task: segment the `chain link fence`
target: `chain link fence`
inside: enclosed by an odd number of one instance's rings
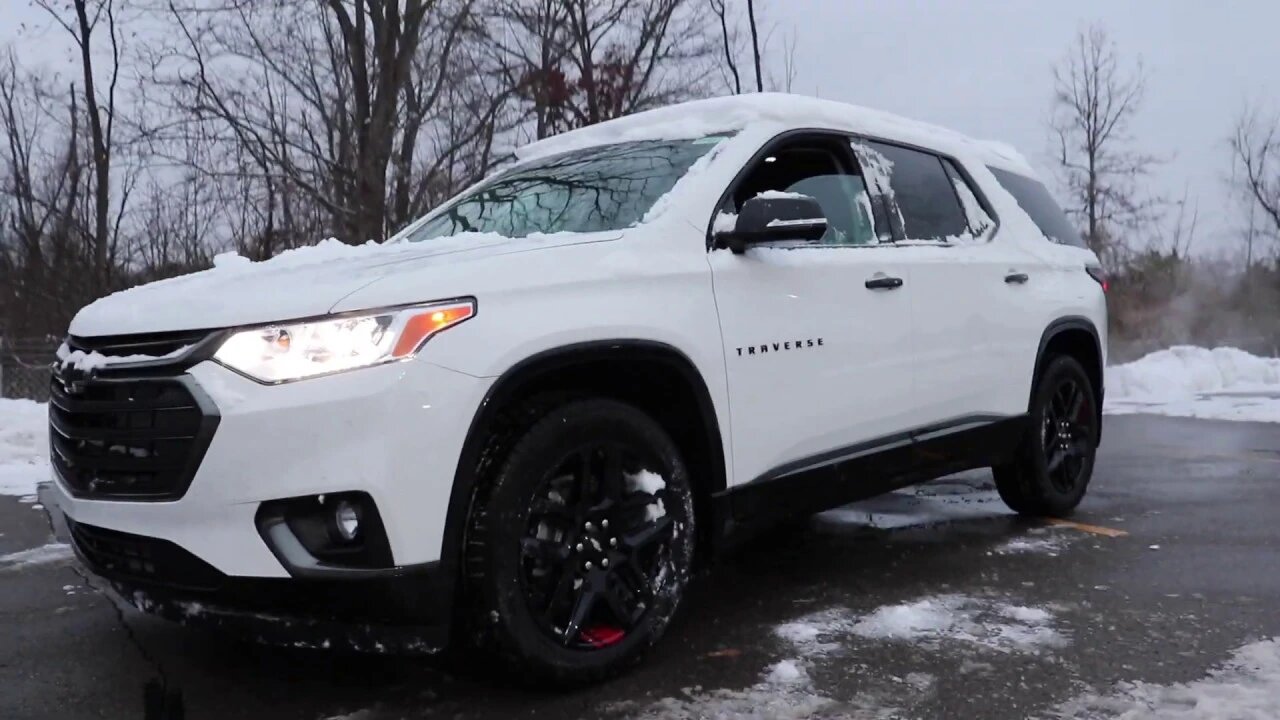
[[[51,368],[60,341],[49,338],[7,338],[0,335],[0,398],[22,398],[43,401],[48,401]]]

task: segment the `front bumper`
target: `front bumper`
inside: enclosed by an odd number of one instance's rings
[[[171,577],[138,577],[113,571],[77,542],[78,551],[91,569],[109,579],[135,604],[184,621],[194,619],[183,608],[199,602],[202,621],[221,614],[215,608],[251,618],[329,621],[379,617],[378,601],[394,605],[404,593],[416,596],[419,612],[433,605],[434,588],[451,585],[432,581],[441,556],[448,507],[458,460],[471,419],[491,381],[466,375],[418,359],[281,385],[263,386],[208,360],[189,368],[185,374],[214,403],[221,418],[186,492],[174,500],[130,501],[76,497],[59,477],[53,484],[56,501],[70,525],[129,535],[164,544],[190,556],[216,574],[215,587],[191,587]],[[345,492],[365,492],[376,505],[390,548],[393,566],[375,574],[334,572],[332,581],[285,566],[268,545],[255,519],[263,503],[286,498]],[[353,604],[364,612],[351,615],[331,606],[289,602],[289,596],[336,598],[345,594],[347,588],[377,589],[377,601]],[[393,613],[382,619],[402,624],[414,618]]]
[[[175,545],[159,540],[95,528],[67,519],[71,543],[83,565],[107,581],[119,598],[140,610],[181,624],[227,631],[251,640],[296,647],[353,650],[363,652],[409,654],[433,654],[446,647],[449,630],[447,603],[440,590],[449,586],[441,576],[438,562],[403,569],[396,574],[357,580],[331,580],[233,577],[224,575]],[[112,559],[106,552],[131,558],[127,564]]]

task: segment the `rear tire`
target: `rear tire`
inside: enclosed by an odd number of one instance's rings
[[[635,407],[609,399],[575,400],[548,410],[514,441],[504,458],[495,459],[492,477],[484,478],[469,519],[467,542],[468,593],[473,641],[484,654],[500,658],[527,681],[569,687],[603,680],[634,664],[663,635],[688,582],[693,555],[695,532],[692,493],[687,469],[677,447],[659,423]]]
[[[1069,356],[1058,356],[1049,359],[1036,385],[1030,415],[1029,428],[1011,463],[992,468],[997,490],[1007,506],[1021,515],[1057,517],[1067,516],[1077,507],[1085,495],[1094,467],[1098,436],[1098,411],[1095,392],[1088,375],[1078,361]]]

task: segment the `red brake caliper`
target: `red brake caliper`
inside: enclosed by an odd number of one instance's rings
[[[625,631],[617,627],[606,625],[599,625],[588,628],[580,630],[580,637],[582,641],[597,649],[611,646],[621,641],[626,635]]]

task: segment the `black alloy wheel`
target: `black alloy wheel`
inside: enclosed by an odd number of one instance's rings
[[[1048,404],[1044,411],[1041,426],[1041,445],[1046,464],[1045,470],[1054,488],[1063,493],[1073,493],[1084,478],[1084,472],[1091,466],[1095,432],[1096,416],[1090,392],[1074,377],[1066,376],[1061,379],[1053,390]]]
[[[1075,358],[1068,356],[1050,357],[1036,384],[1029,413],[1031,431],[1027,433],[1009,462],[993,467],[995,483],[1001,497],[1010,508],[1023,515],[1061,517],[1070,514],[1082,501],[1092,477],[1100,427],[1096,393],[1089,375]]]
[[[598,398],[572,401],[533,411],[526,429],[513,429],[510,441],[496,441],[478,469],[480,487],[474,500],[465,541],[469,620],[468,631],[473,646],[507,661],[522,680],[566,687],[604,680],[633,664],[662,636],[676,610],[690,577],[696,533],[692,487],[680,450],[661,425],[638,408],[615,400]]]
[[[521,546],[523,559],[520,577],[530,613],[546,633],[565,646],[582,650],[594,650],[615,645],[641,624],[650,610],[664,559],[669,558],[675,521],[665,512],[665,481],[650,469],[659,465],[636,450],[617,443],[593,443],[574,450],[546,477],[534,497]]]

